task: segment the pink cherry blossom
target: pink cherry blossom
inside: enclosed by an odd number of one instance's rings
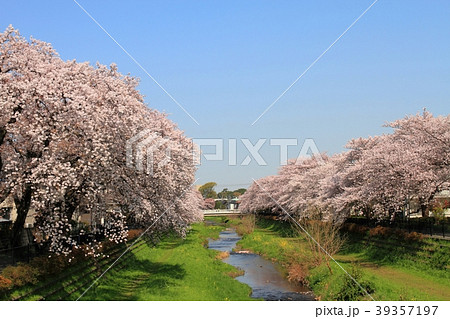
[[[307,159],[299,163],[292,161],[281,168],[278,175],[264,178],[253,184],[241,198],[241,209],[248,212],[260,212],[265,211],[278,212],[286,218],[280,207],[299,218],[306,217],[312,212],[320,211],[322,218],[342,222],[349,214],[362,212],[368,217],[384,218],[393,216],[393,212],[402,211],[407,201],[416,201],[423,214],[427,215],[431,201],[438,192],[450,188],[450,115],[433,117],[429,112],[425,112],[386,124],[385,126],[393,129],[392,133],[374,137],[353,139],[347,143],[348,151],[328,157],[323,155],[323,161],[319,161],[315,158]]]
[[[13,197],[18,210],[18,217],[13,227],[13,243],[17,243],[24,219],[31,207],[36,210],[36,226],[42,238],[48,240],[51,251],[67,253],[75,243],[69,234],[74,232],[72,220],[76,212],[90,213],[98,225],[103,217],[106,226],[102,231],[109,240],[119,243],[126,239],[128,224],[146,227],[162,216],[154,227],[156,232],[174,228],[183,235],[189,223],[202,217],[199,209],[203,202],[193,194],[195,168],[192,161],[192,142],[163,114],[147,107],[142,96],[136,89],[138,82],[136,78],[120,74],[114,64],[109,67],[98,64],[94,67],[89,64],[62,60],[50,44],[33,39],[29,42],[10,26],[0,37],[0,201],[9,196]],[[171,160],[163,166],[154,165],[153,175],[126,166],[126,141],[147,128],[156,136],[154,143],[164,142],[164,149],[157,149],[153,155],[156,164],[166,157],[165,149],[170,148]]]

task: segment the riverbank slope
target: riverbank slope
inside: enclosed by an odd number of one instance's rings
[[[348,272],[357,279],[376,300],[450,300],[450,278],[449,265],[440,265],[433,263],[434,259],[449,253],[449,243],[432,240],[428,240],[423,244],[433,245],[435,250],[431,253],[423,249],[405,249],[404,243],[390,239],[373,239],[369,243],[365,237],[349,236],[346,245],[335,257],[336,261]],[[248,232],[238,244],[239,248],[249,250],[279,263],[283,266],[286,276],[303,277],[315,294],[322,300],[371,300],[368,296],[357,287],[353,283],[338,265],[332,262],[331,266],[333,273],[331,274],[325,265],[310,268],[304,267],[311,255],[309,246],[304,234],[300,235],[293,229],[289,223],[264,219],[257,221],[255,227]],[[236,219],[229,222],[239,226],[242,222]]]

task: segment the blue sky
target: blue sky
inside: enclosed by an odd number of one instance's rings
[[[255,124],[251,124],[373,1],[358,0],[294,1],[78,1],[81,5],[197,119],[200,125],[195,124],[113,41],[72,1],[27,1],[15,0],[1,3],[0,27],[3,31],[10,23],[26,37],[31,36],[52,43],[63,59],[117,64],[121,73],[129,73],[141,78],[140,90],[150,107],[166,112],[188,136],[195,138],[248,138],[255,142],[260,138],[298,138],[300,145],[305,138],[313,138],[321,151],[333,153],[342,151],[347,140],[353,137],[382,134],[382,123],[416,113],[426,106],[434,114],[448,114],[450,95],[450,1],[380,0],[310,70],[306,75]],[[198,171],[199,183],[217,181],[221,187],[236,188],[249,184],[252,179],[276,173],[279,163],[279,151],[265,143],[261,152],[269,165],[228,166],[226,148],[224,161],[202,163]],[[238,142],[238,163],[248,154]],[[290,148],[290,156],[296,157],[300,146]]]

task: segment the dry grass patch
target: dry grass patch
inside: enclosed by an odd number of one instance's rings
[[[237,225],[235,225],[236,231],[241,236],[245,235],[250,234],[254,231],[255,227],[255,215],[247,215],[245,216],[240,216],[238,220],[237,218],[234,223]]]
[[[227,251],[223,251],[222,253],[222,251],[218,253],[215,258],[218,260],[222,260],[229,257],[230,253]]]
[[[288,277],[287,277],[290,282],[294,282],[299,283],[307,287],[309,283],[307,279],[309,275],[309,272],[308,265],[296,263],[294,263],[289,266],[288,271]]]
[[[227,274],[229,277],[234,278],[244,275],[245,271],[244,271],[240,269],[236,269],[238,270],[228,272]]]

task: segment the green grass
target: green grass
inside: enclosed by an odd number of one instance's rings
[[[369,290],[373,289],[372,296],[377,300],[450,300],[450,273],[447,265],[440,266],[435,263],[437,259],[446,260],[439,257],[448,254],[448,242],[427,239],[420,243],[413,244],[405,243],[409,245],[416,245],[415,249],[402,247],[393,239],[380,239],[383,243],[382,247],[362,242],[362,238],[350,237],[345,247],[335,258],[347,272],[357,272],[359,282],[366,284]],[[245,235],[238,245],[243,249],[247,249],[280,263],[287,273],[289,266],[295,263],[308,263],[311,257],[308,243],[303,236],[296,235],[289,223],[269,220],[259,220],[253,233]],[[354,287],[344,287],[344,285],[351,286],[352,283],[345,282],[347,275],[333,262],[331,265],[333,274],[331,274],[325,265],[311,268],[308,280],[314,293],[323,300],[334,300],[338,297],[350,292]],[[369,299],[367,295],[362,294],[354,299]],[[431,253],[426,251],[430,248],[435,250]]]
[[[252,251],[280,264],[286,275],[291,266],[297,264],[311,265],[311,252],[307,241],[304,236],[299,236],[289,223],[262,219],[257,222],[256,227],[241,218],[215,217],[206,220],[218,224],[202,223],[193,225],[185,240],[171,235],[154,247],[145,243],[127,254],[81,299],[86,300],[250,300],[251,288],[233,279],[240,271],[217,258],[218,252],[206,249],[207,238],[217,238],[224,225],[250,231],[244,234],[238,248]],[[448,261],[450,242],[428,239],[418,242],[402,242],[392,238],[371,238],[364,236],[351,235],[346,245],[335,258],[344,269],[354,275],[370,292],[376,300],[450,300],[450,276]],[[65,299],[75,300],[83,290],[83,285],[92,282],[115,259],[112,257],[107,260],[102,260],[100,268],[80,263],[61,273],[36,284],[22,287],[8,293],[7,299],[27,294],[25,300],[36,300],[46,296],[51,292],[57,292],[46,298],[50,300]],[[308,279],[311,290],[322,300],[349,299],[369,300],[349,279],[347,275],[335,264],[331,262],[332,275],[325,265],[310,267]],[[34,289],[39,286],[44,287],[33,294]],[[79,288],[76,292],[67,297],[75,288]],[[123,247],[117,247],[119,255]]]
[[[434,278],[431,276],[424,276],[423,272],[410,271],[409,269],[386,266],[379,266],[375,264],[369,264],[356,259],[352,262],[345,262],[339,255],[335,257],[339,263],[347,272],[351,273],[352,266],[357,265],[361,273],[361,277],[356,280],[359,282],[366,282],[374,291],[369,291],[375,300],[450,300],[450,289],[447,283],[443,279],[439,282],[438,278]],[[334,300],[340,291],[347,289],[344,285],[344,280],[347,275],[334,263],[330,264],[334,274],[330,274],[326,266],[322,265],[311,270],[309,278],[310,285],[316,295],[320,296],[322,300]],[[360,291],[358,299],[365,300],[371,300],[364,292]],[[352,282],[350,285],[354,286]]]
[[[259,220],[253,233],[244,235],[242,239],[238,242],[237,247],[244,249],[249,250],[281,264],[286,269],[290,264],[303,258],[309,258],[311,255],[305,239],[297,237],[288,223],[279,221]]]
[[[207,226],[202,223],[193,225],[185,240],[171,235],[154,248],[146,247],[135,254],[127,263],[127,267],[100,280],[98,284],[85,295],[81,300],[252,300],[249,296],[251,292],[251,288],[231,278],[237,269],[215,258],[218,252],[206,249],[207,238],[217,238],[222,226]]]
[[[14,286],[12,290],[7,291],[0,294],[0,300],[26,300],[30,301],[35,300],[72,300],[77,298],[79,294],[107,268],[109,264],[123,252],[126,248],[125,244],[120,244],[105,251],[109,255],[96,259],[79,260],[67,268],[58,261],[52,261],[55,263],[50,267],[55,267],[58,269],[52,269],[50,273],[44,273],[38,276],[26,272],[34,269],[27,264],[16,266],[20,268],[24,266],[26,268],[16,271],[15,277],[28,282],[27,284]],[[113,270],[117,269],[127,262],[131,254],[126,254],[119,262]],[[141,249],[141,242],[133,247],[133,250]],[[34,267],[39,267],[35,264]]]

